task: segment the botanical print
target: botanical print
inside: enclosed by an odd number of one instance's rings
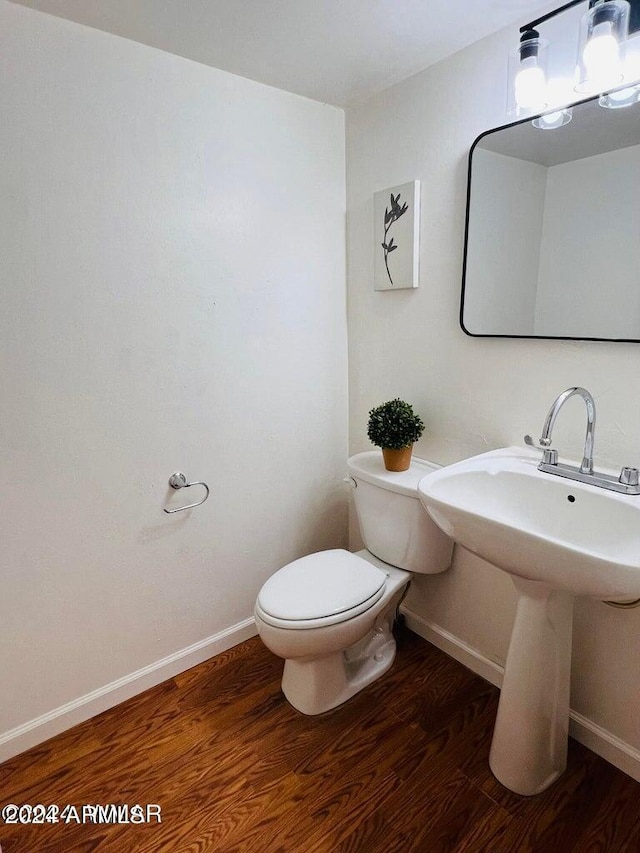
[[[387,236],[392,225],[407,211],[408,207],[406,202],[400,207],[399,201],[401,194],[399,193],[395,198],[391,192],[390,199],[391,210],[385,207],[384,228],[384,240],[381,245],[384,251],[385,268],[391,284],[393,286],[393,281],[388,264],[388,255],[399,247],[394,244],[393,235],[387,244]]]
[[[420,186],[418,180],[374,193],[374,285],[376,290],[395,290],[418,287],[418,240],[419,234]]]

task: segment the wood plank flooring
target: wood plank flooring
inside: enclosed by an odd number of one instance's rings
[[[505,790],[491,775],[487,761],[499,691],[406,629],[400,633],[398,657],[391,672],[341,708],[313,719],[294,712],[279,691],[282,662],[270,654],[256,637],[43,744],[0,766],[0,804],[160,804],[162,822],[120,825],[59,823],[20,826],[0,824],[2,853],[201,853],[205,851],[275,853],[489,853],[638,853],[640,849],[640,785],[580,745],[570,741],[568,772],[547,792],[528,799]]]

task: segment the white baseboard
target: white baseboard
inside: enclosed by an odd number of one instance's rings
[[[481,653],[435,623],[428,621],[403,605],[399,608],[405,616],[407,626],[415,633],[427,640],[444,652],[495,686],[501,688],[504,672],[503,666],[486,658]]]
[[[437,624],[425,619],[403,605],[401,610],[405,617],[407,626],[413,631],[459,662],[497,687],[501,687],[504,673],[503,666],[487,658],[483,654]],[[637,781],[640,781],[640,751],[628,744],[582,715],[571,709],[570,714],[569,732],[572,737]]]
[[[574,710],[570,710],[569,734],[575,739],[640,783],[640,751],[636,749]]]
[[[151,664],[4,733],[0,734],[0,763],[144,691],[224,651],[257,634],[255,620],[251,617],[231,627],[191,645]]]

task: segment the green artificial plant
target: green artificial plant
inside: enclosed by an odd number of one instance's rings
[[[415,414],[411,405],[397,398],[370,410],[367,434],[372,443],[380,448],[400,449],[411,445],[420,438],[424,430],[424,424],[420,417]]]

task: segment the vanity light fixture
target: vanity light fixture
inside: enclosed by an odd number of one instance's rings
[[[548,42],[540,38],[537,30],[531,28],[524,31],[521,37],[519,47],[510,54],[510,61],[513,77],[513,85],[512,89],[516,109],[537,112],[547,108],[547,77],[546,64]]]
[[[605,108],[618,109],[640,102],[640,0],[572,0],[520,28],[520,44],[509,56],[509,87],[508,114],[519,117],[548,111],[532,122],[540,129],[552,129],[563,126],[571,120],[570,104],[576,100],[574,92],[584,95],[600,95],[599,104]],[[557,82],[549,78],[547,72],[547,42],[541,38],[537,27],[573,7],[588,2],[588,8],[581,20],[577,63],[575,67],[573,89],[567,86],[559,95]]]
[[[587,13],[582,17],[578,51],[575,91],[583,94],[594,95],[622,85],[624,78],[622,50],[628,34],[629,18],[629,0],[598,0],[590,3]]]
[[[621,87],[609,92],[600,95],[599,102],[600,106],[612,109],[620,109],[640,102],[640,3],[632,4],[630,11],[631,15],[629,24],[630,34],[624,43],[623,60],[623,72],[624,80],[636,85],[629,85],[624,83]]]

